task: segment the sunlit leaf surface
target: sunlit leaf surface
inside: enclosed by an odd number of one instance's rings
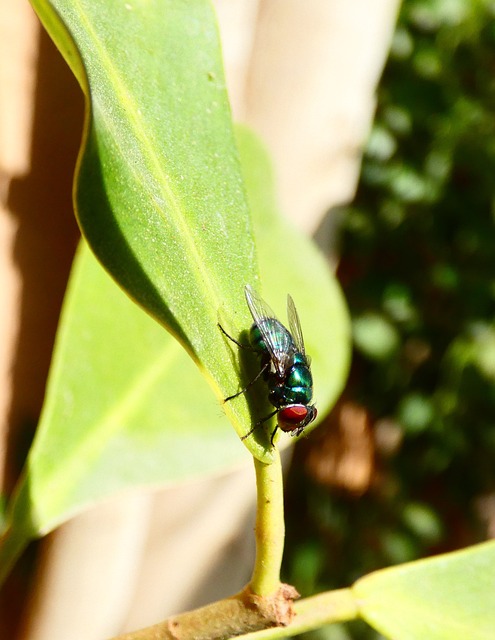
[[[376,572],[359,580],[353,588],[362,616],[386,637],[396,640],[490,640],[494,637],[495,617],[495,543],[489,542],[460,551]]]

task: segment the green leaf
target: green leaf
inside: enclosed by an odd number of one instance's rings
[[[76,179],[76,212],[81,229],[96,256],[128,294],[178,338],[203,372],[220,400],[237,384],[238,375],[225,340],[216,326],[223,307],[247,324],[250,318],[241,293],[246,282],[257,286],[259,276],[254,243],[223,74],[215,16],[208,1],[178,2],[174,0],[107,0],[103,3],[96,0],[36,0],[33,4],[79,80],[87,98],[87,119]],[[239,435],[250,431],[251,419],[247,399],[225,407]]]
[[[493,640],[495,625],[495,544],[493,541],[455,552],[376,572],[359,580],[353,588],[363,618],[386,637],[400,640]]]
[[[134,485],[163,483],[208,472],[236,463],[245,451],[232,433],[220,407],[177,342],[123,295],[85,249],[81,249],[66,297],[40,425],[10,513],[10,527],[0,546],[0,565],[4,571],[28,539],[47,532],[89,504]],[[205,236],[196,238],[194,251],[205,251],[203,275],[226,299],[216,300],[211,290],[184,277],[186,254],[166,255],[165,279],[153,248],[151,262],[145,245],[136,254],[148,270],[147,281],[136,258],[114,249],[121,262],[112,255],[112,232],[121,243],[121,229],[108,223],[107,214],[119,216],[119,208],[104,208],[109,203],[94,196],[104,178],[114,199],[127,194],[130,207],[149,207],[149,185],[132,182],[135,156],[131,152],[114,167],[104,146],[90,160],[105,171],[79,182],[89,193],[78,197],[103,218],[88,225],[96,234],[98,223],[108,235],[108,244],[100,258],[108,250],[116,270],[136,278],[138,295],[154,297],[154,277],[163,300],[161,320],[180,338],[215,391],[223,397],[239,390],[240,356],[238,348],[223,337],[216,325],[218,318],[236,335],[250,326],[251,321],[242,290],[246,283],[255,283],[250,225],[232,210],[231,184],[223,189],[213,180],[210,207],[198,205]],[[267,154],[252,134],[242,130],[238,140],[265,280],[264,295],[285,322],[286,292],[292,292],[302,318],[308,352],[313,356],[316,399],[321,416],[330,407],[343,386],[349,357],[349,325],[343,297],[327,265],[312,243],[277,217],[273,193],[273,177]],[[239,433],[245,433],[267,408],[266,388],[242,396],[222,406]],[[167,226],[153,235],[157,221],[151,214],[135,228],[136,237],[144,234],[150,246],[160,242],[163,250],[188,241],[179,236],[189,233],[186,221],[197,234],[198,219],[186,209],[175,233]],[[260,429],[244,442],[254,456],[267,463],[273,458],[268,436]],[[62,41],[66,34],[52,15],[52,29]],[[238,185],[238,175],[226,173],[222,179]],[[110,128],[117,138],[120,122],[117,117]],[[114,96],[116,112],[120,113],[121,94]],[[109,114],[94,116],[108,126]],[[217,207],[228,212],[232,219],[224,220]],[[78,60],[66,42],[69,60]],[[210,131],[212,143],[223,131]],[[82,21],[85,32],[92,33],[89,23]],[[83,163],[90,169],[87,147]],[[260,365],[249,353],[254,370]],[[220,204],[223,197],[230,201],[224,208]],[[134,25],[134,36],[143,25]],[[74,4],[82,18],[81,4]],[[228,151],[233,158],[237,153],[235,148]],[[216,230],[221,240],[212,239]],[[103,45],[95,40],[95,50]]]
[[[51,6],[38,0],[35,5],[87,91],[89,115],[77,180],[77,214],[84,233],[97,257],[125,290],[180,340],[206,376],[220,400],[238,387],[238,369],[231,347],[216,327],[219,318],[233,317],[241,329],[251,324],[242,293],[245,283],[257,285],[255,252],[223,79],[215,21],[209,3],[199,0],[187,4],[167,1],[135,3],[54,0]],[[298,257],[304,260],[306,249],[300,248],[299,237],[274,223],[270,263],[278,265],[276,291],[278,295],[285,275],[294,275],[302,283],[301,290],[307,292],[308,266],[297,266]],[[244,395],[224,406],[239,436],[251,430],[253,407]],[[254,455],[267,463],[272,459],[267,440],[255,435],[245,443]],[[321,258],[313,264],[317,272],[325,271],[322,286],[330,282]],[[58,25],[51,7],[55,8],[72,39]],[[343,313],[329,326],[342,325]],[[337,374],[332,380],[341,378],[337,357]],[[325,310],[334,312],[332,301]],[[81,66],[88,80],[81,79]],[[337,330],[335,345],[342,336]]]

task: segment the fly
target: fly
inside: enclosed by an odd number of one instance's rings
[[[269,305],[247,284],[245,290],[246,301],[254,321],[249,332],[250,346],[243,345],[232,337],[219,325],[222,332],[233,342],[241,348],[255,351],[260,358],[260,371],[252,381],[242,390],[224,400],[228,401],[246,392],[262,376],[268,387],[268,399],[275,408],[270,414],[257,422],[254,426],[242,439],[246,438],[259,426],[277,414],[277,425],[271,435],[271,444],[278,428],[294,436],[300,435],[304,430],[317,416],[317,408],[311,403],[313,394],[313,382],[310,366],[310,360],[305,351],[303,336],[297,311],[291,295],[287,296],[287,311],[290,331],[278,320]]]

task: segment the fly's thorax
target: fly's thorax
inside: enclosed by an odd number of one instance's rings
[[[269,400],[277,408],[295,404],[307,405],[311,402],[313,394],[313,382],[311,372],[308,366],[304,364],[293,364],[283,379],[275,375],[271,375],[268,380],[269,392]]]
[[[285,385],[292,388],[303,388],[310,389],[312,393],[313,380],[311,372],[309,368],[306,364],[299,363],[295,363],[290,369],[285,379]]]
[[[306,405],[310,403],[312,399],[312,388],[302,387],[290,387],[286,385],[277,384],[272,386],[269,380],[269,400],[274,407],[279,408],[287,405],[298,404]]]
[[[304,354],[298,351],[297,350],[294,354],[293,359],[293,364],[296,365],[301,365],[307,367],[309,370],[310,362],[308,358],[305,354]]]

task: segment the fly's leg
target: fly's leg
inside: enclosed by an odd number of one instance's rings
[[[257,428],[277,414],[278,410],[279,409],[276,409],[264,418],[258,421],[248,433],[241,437],[241,441],[245,439],[254,432]],[[278,427],[279,426],[277,426],[272,434],[272,437],[271,442],[273,446],[273,437]]]
[[[261,369],[255,377],[255,378],[248,383],[245,388],[234,394],[224,399],[224,403],[225,402],[229,401],[245,393],[265,372],[269,366],[269,362],[267,362]],[[221,331],[228,339],[236,344],[240,348],[254,352],[259,355],[259,351],[249,345],[244,345],[228,334],[218,322],[218,326]]]
[[[249,345],[245,345],[241,343],[237,340],[228,334],[225,330],[220,324],[221,323],[217,323],[217,325],[221,331],[228,339],[234,343],[240,348],[246,350],[252,351],[258,353],[258,351]]]
[[[269,363],[266,363],[261,369],[255,377],[255,378],[248,383],[245,388],[244,388],[238,392],[224,399],[224,403],[225,402],[229,401],[243,394],[259,379],[269,366]]]
[[[234,394],[224,399],[225,403],[245,393],[267,370],[270,366],[270,362],[268,360],[261,368],[255,378],[248,383],[245,388]],[[226,332],[219,322],[218,326],[222,333],[231,341],[236,344],[239,348],[255,352],[259,355],[259,351],[252,347],[241,343]],[[276,409],[267,416],[256,423],[248,433],[241,437],[241,440],[245,440],[249,436],[260,426],[275,415],[279,411]],[[271,435],[271,443],[274,447],[273,439],[279,425],[277,425]]]

